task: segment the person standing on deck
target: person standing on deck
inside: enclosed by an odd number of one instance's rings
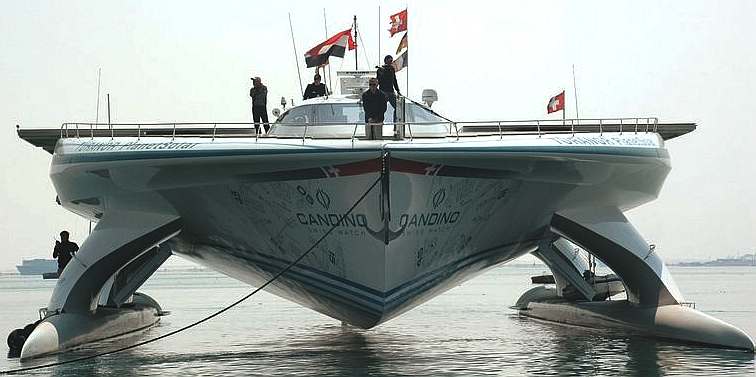
[[[393,61],[393,57],[390,54],[384,57],[384,65],[378,68],[376,74],[379,84],[379,89],[384,93],[394,109],[394,121],[396,121],[396,95],[401,95],[397,81],[394,66],[392,65]],[[393,93],[395,89],[397,93]]]
[[[371,140],[380,139],[382,138],[382,124],[384,120],[384,114],[387,108],[387,95],[378,89],[378,80],[375,78],[369,78],[369,89],[363,93],[361,97],[365,115],[366,128],[365,131],[367,139]]]
[[[319,97],[326,96],[328,92],[326,85],[321,83],[321,77],[319,73],[316,73],[314,77],[314,83],[308,84],[304,92],[303,100],[307,100],[307,99]]]
[[[78,245],[76,243],[69,241],[69,233],[65,230],[60,233],[61,241],[56,240],[56,244],[54,248],[53,254],[53,258],[56,258],[58,262],[58,277],[62,274],[63,270],[79,249]]]
[[[267,109],[267,87],[261,83],[261,77],[253,77],[253,86],[250,90],[250,96],[252,100],[252,105],[253,121],[255,124],[255,129],[258,134],[259,132],[259,126],[262,121],[262,123],[266,134],[268,132],[269,128]]]

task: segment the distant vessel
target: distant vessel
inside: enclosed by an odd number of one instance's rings
[[[21,265],[16,265],[17,269],[21,275],[42,275],[48,273],[57,273],[57,262],[53,259],[23,259]]]
[[[756,253],[752,254],[748,254],[735,258],[720,258],[715,260],[703,262],[680,262],[675,266],[690,267],[719,267],[742,266],[756,266]]]

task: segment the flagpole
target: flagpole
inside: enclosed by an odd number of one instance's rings
[[[378,40],[378,52],[377,57],[379,60],[378,64],[380,65],[381,49],[381,26],[380,28],[381,22],[381,8],[379,4],[378,7],[378,34],[377,32]]]
[[[575,68],[573,63],[572,67],[573,83],[574,94],[575,98],[576,116],[578,124],[579,124],[579,118],[580,120],[579,113],[578,101],[576,85],[575,72]]]
[[[354,34],[355,54],[355,70],[358,70],[358,54],[357,47],[358,49],[357,41],[358,39],[357,18],[355,14],[353,17]]]
[[[98,68],[98,73],[97,92],[96,109],[96,113],[95,128],[99,122],[99,117],[100,97],[101,77],[101,68]]]
[[[563,126],[567,125],[566,124],[566,104],[564,104],[562,105],[563,117]],[[563,92],[564,94],[564,89]],[[565,100],[566,103],[566,98]],[[566,93],[565,96],[566,97]]]
[[[407,63],[406,85],[405,97],[409,95],[409,69],[410,71],[409,66]],[[407,62],[408,63],[408,47],[405,51]],[[408,40],[407,38],[407,45],[409,45]]]
[[[327,63],[328,67],[328,87],[331,88],[331,92],[333,90],[332,85],[332,76],[330,62]],[[329,37],[327,27],[326,10],[327,9],[323,8],[324,26],[325,31],[325,35],[326,41]],[[328,96],[328,91],[326,91],[326,96]],[[324,70],[324,76],[325,74],[325,68]]]
[[[293,29],[292,25],[290,11],[288,14],[292,43],[295,56],[295,59],[296,63],[299,82],[300,90],[300,95],[304,96],[303,92],[303,88],[300,69],[299,66],[298,58],[298,54],[296,48],[295,41],[293,35]]]

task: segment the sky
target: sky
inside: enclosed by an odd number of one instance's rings
[[[99,120],[106,120],[105,94],[110,93],[112,122],[176,122],[251,121],[248,93],[251,76],[262,76],[274,108],[280,97],[300,99],[296,64],[289,27],[289,13],[304,85],[314,73],[302,66],[304,52],[335,32],[348,29],[356,14],[361,38],[357,40],[359,69],[372,69],[382,56],[394,52],[401,36],[388,37],[388,15],[409,8],[409,70],[399,73],[399,84],[408,95],[419,100],[422,89],[435,88],[440,98],[433,108],[455,120],[550,119],[545,110],[548,98],[566,89],[568,118],[575,116],[572,68],[574,64],[580,117],[657,116],[661,122],[696,122],[697,131],[668,142],[673,168],[658,199],[626,214],[665,260],[707,259],[756,252],[756,153],[751,149],[756,137],[753,111],[756,107],[756,36],[751,25],[756,17],[756,1],[664,1],[498,1],[494,2],[456,1],[279,1],[275,2],[99,1],[4,1],[0,7],[0,136],[2,179],[0,213],[0,271],[9,271],[25,257],[49,257],[57,232],[66,228],[79,243],[87,236],[88,223],[55,204],[55,193],[49,178],[50,155],[17,138],[15,127],[59,127],[64,121],[92,122],[97,116],[97,71],[102,69]],[[355,68],[353,53],[342,59],[332,58],[332,71]]]

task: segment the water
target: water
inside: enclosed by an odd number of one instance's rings
[[[670,375],[699,376],[756,374],[756,356],[745,352],[694,347],[642,337],[556,325],[518,317],[509,307],[529,285],[529,277],[544,271],[542,267],[528,268],[503,266],[472,280],[397,318],[372,330],[356,329],[263,292],[212,321],[170,338],[128,351],[80,363],[55,367],[29,373],[35,375],[68,376],[100,375],[135,376],[166,375],[199,376],[257,375],[274,376],[305,375],[384,376],[407,375],[622,375],[653,376]],[[201,318],[249,292],[252,288],[210,271],[162,271],[152,277],[141,290],[155,298],[172,314],[163,318],[160,324],[143,334],[21,364],[15,359],[0,358],[0,370],[65,360],[99,352],[162,334]],[[756,336],[756,267],[726,267],[722,268],[673,268],[672,272],[687,299],[696,302],[697,308],[739,327]],[[47,303],[54,284],[36,277],[0,275],[0,332],[4,337],[11,330],[36,318],[36,310]]]

